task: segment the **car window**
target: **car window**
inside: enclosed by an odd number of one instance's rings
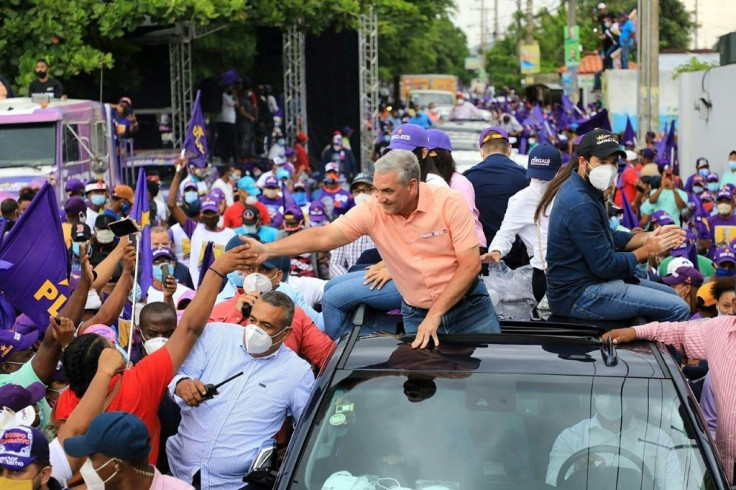
[[[336,383],[324,399],[300,457],[291,488],[324,489],[358,489],[401,488],[443,490],[490,488],[586,488],[651,489],[712,488],[712,482],[695,439],[689,438],[690,428],[681,417],[681,404],[670,380],[568,376],[545,376],[422,372],[410,375],[356,372]]]

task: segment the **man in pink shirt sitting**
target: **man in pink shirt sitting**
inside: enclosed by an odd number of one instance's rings
[[[275,256],[290,256],[315,251],[328,251],[351,242],[363,235],[369,235],[377,247],[403,299],[402,310],[405,333],[417,335],[411,346],[425,348],[431,339],[438,345],[437,333],[494,333],[499,331],[498,319],[484,285],[478,278],[481,267],[478,239],[470,209],[459,193],[448,188],[433,188],[420,181],[420,168],[417,158],[409,149],[419,146],[412,133],[397,143],[406,144],[406,150],[392,141],[392,150],[375,163],[374,185],[377,193],[329,225],[306,230],[266,245],[249,239],[251,249],[259,254],[257,261],[261,262]]]

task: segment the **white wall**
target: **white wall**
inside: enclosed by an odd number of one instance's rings
[[[613,132],[620,132],[624,130],[627,115],[631,118],[635,131],[637,127],[637,95],[638,91],[636,70],[607,70],[604,75],[605,95],[604,103],[609,112]],[[660,130],[668,120],[677,119],[678,103],[678,90],[677,83],[672,78],[673,74],[672,70],[665,70],[660,67],[659,74],[659,116]]]
[[[694,172],[695,160],[701,156],[708,158],[712,170],[720,174],[726,170],[729,151],[736,150],[736,68],[736,64],[711,69],[705,78],[703,84],[713,103],[708,120],[700,119],[699,112],[694,109],[694,101],[700,96],[704,72],[683,73],[678,77],[679,99],[679,113],[678,144],[681,175],[687,176]]]

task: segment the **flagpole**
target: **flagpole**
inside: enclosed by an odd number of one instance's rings
[[[134,281],[132,293],[132,298],[133,300],[132,305],[130,327],[128,346],[128,360],[126,369],[130,367],[133,342],[133,337],[136,325],[136,317],[137,303],[135,296],[135,288],[138,287],[138,275],[140,255],[139,256],[140,246],[140,242],[142,238],[141,232],[135,233],[136,239],[136,256],[134,274]],[[143,291],[141,291],[142,295]]]

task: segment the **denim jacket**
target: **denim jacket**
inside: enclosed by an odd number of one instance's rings
[[[550,217],[548,234],[547,253],[548,267],[546,273],[548,286],[547,295],[552,312],[559,315],[567,315],[584,289],[590,285],[619,279],[624,280],[633,278],[635,274],[636,259],[634,253],[622,251],[634,235],[621,231],[611,231],[609,224],[609,219],[604,205],[603,194],[574,172],[563,184],[556,196]]]

